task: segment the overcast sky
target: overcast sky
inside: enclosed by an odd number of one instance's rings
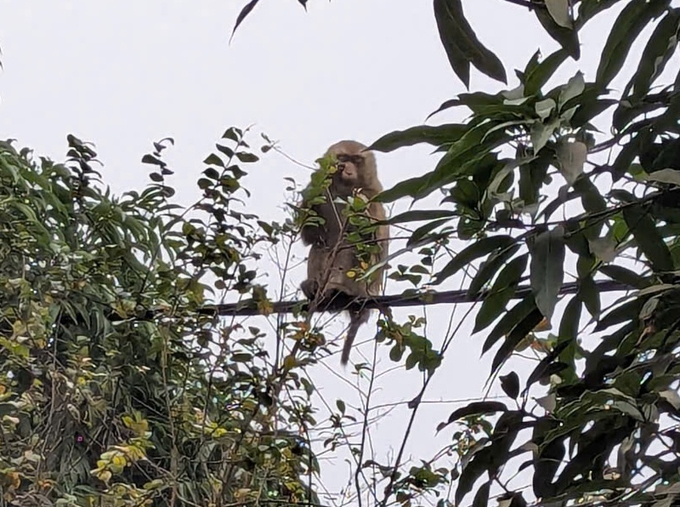
[[[278,141],[286,153],[309,166],[333,142],[347,137],[369,143],[387,132],[420,124],[439,104],[465,90],[450,69],[437,33],[430,2],[407,0],[309,0],[307,13],[293,0],[262,1],[228,43],[235,18],[246,0],[199,1],[157,0],[107,2],[38,0],[0,2],[0,42],[4,71],[0,76],[0,138],[17,138],[19,146],[29,146],[39,154],[63,160],[67,133],[96,143],[105,181],[117,192],[146,185],[149,169],[138,162],[154,141],[170,135],[177,143],[166,155],[176,173],[174,184],[186,204],[196,197],[195,182],[203,168],[201,163],[227,126],[251,126]],[[530,14],[522,8],[499,0],[464,1],[466,12],[481,40],[496,52],[506,66],[511,88],[517,85],[513,70],[522,68],[539,47],[545,56],[557,48]],[[479,358],[483,336],[469,336],[471,325],[464,325],[425,399],[450,401],[481,396],[492,355]],[[250,168],[247,186],[253,193],[250,210],[270,220],[282,216],[284,176],[306,183],[309,171],[272,152]],[[432,169],[436,159],[427,147],[416,147],[378,156],[379,172],[385,187]],[[410,457],[427,459],[451,437],[449,430],[434,438],[436,425],[461,404],[439,403],[423,406],[409,448]],[[334,407],[337,396],[356,401],[349,369],[342,373],[336,355],[310,372],[326,401]],[[409,410],[402,404],[372,430],[376,460],[385,463],[401,439]],[[412,399],[419,387],[419,375],[399,368],[380,377],[375,403],[388,403]],[[582,59],[578,66],[592,80],[600,51],[598,47],[609,28],[612,16],[595,21],[582,36]],[[428,337],[439,347],[454,309],[445,306],[428,309]],[[338,492],[349,478],[347,463],[338,460],[322,463],[324,484],[332,491]],[[471,89],[490,91],[502,89],[473,70]],[[385,346],[378,351],[381,372],[391,367]],[[435,117],[431,123],[464,119],[457,111]],[[577,67],[573,66],[556,77],[563,82]],[[398,319],[421,309],[397,311]],[[459,321],[467,308],[460,307],[453,321]],[[359,337],[370,339],[372,331],[364,328]],[[304,270],[297,270],[293,279],[299,283]],[[405,209],[409,202],[397,203],[397,210]],[[361,349],[366,355],[373,349],[368,344]],[[265,263],[263,272],[272,272],[272,266]],[[249,139],[258,147],[257,133]]]

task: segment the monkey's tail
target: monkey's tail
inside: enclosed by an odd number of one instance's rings
[[[344,343],[341,358],[341,363],[344,367],[348,363],[351,350],[358,331],[361,326],[362,325],[367,322],[371,311],[367,309],[363,309],[358,311],[354,311],[350,310],[350,324]]]

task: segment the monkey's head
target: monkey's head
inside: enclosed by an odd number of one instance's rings
[[[326,153],[334,156],[337,161],[337,171],[334,176],[333,181],[336,190],[349,195],[355,189],[360,188],[366,193],[368,197],[372,197],[383,190],[377,178],[376,160],[373,153],[366,150],[366,146],[356,141],[344,140],[331,146]]]

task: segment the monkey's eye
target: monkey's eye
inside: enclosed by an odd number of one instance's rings
[[[363,164],[364,160],[363,156],[359,155],[338,154],[336,158],[339,162],[344,163],[351,163],[355,165],[355,166],[359,166]]]

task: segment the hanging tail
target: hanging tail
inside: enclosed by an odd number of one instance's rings
[[[368,321],[370,313],[370,309],[363,309],[358,311],[349,310],[350,318],[350,324],[344,343],[341,358],[341,363],[344,367],[348,363],[351,350],[358,331],[361,326]]]

